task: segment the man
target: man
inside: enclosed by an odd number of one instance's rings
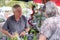
[[[39,40],[60,40],[60,17],[55,15],[58,14],[59,14],[57,10],[56,5],[52,2],[47,2],[46,5],[46,11],[45,12],[47,13],[48,17],[44,22],[41,27],[40,35]]]
[[[15,38],[14,37],[13,33],[17,31],[20,37],[21,36],[25,36],[26,35],[26,31],[27,33],[30,29],[27,25],[27,21],[25,17],[25,16],[22,15],[22,10],[20,5],[16,4],[17,5],[14,5],[12,9],[13,9],[13,11],[14,15],[13,15],[7,19],[7,20],[3,26],[2,28],[2,32],[6,35],[11,38]]]

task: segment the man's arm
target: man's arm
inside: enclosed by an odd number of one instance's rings
[[[25,31],[28,32],[29,32],[30,28],[26,28]]]
[[[3,31],[1,32],[10,37],[12,37],[12,35],[8,32],[9,28],[9,19],[10,21],[9,17],[4,24],[1,31]]]
[[[23,36],[27,34],[25,33],[28,33],[30,29],[28,22],[25,16],[23,16],[23,19],[25,23],[25,27],[24,32],[23,30],[20,34],[20,36],[24,35]]]
[[[2,33],[3,33],[11,38],[12,38],[12,36],[9,32],[4,29],[2,29]]]
[[[53,25],[52,27],[48,20],[50,19],[46,19],[42,25],[41,24],[40,33],[39,40],[47,40],[47,38],[50,38],[52,34],[53,30],[52,32],[53,27],[52,29]]]
[[[45,36],[41,34],[39,37],[39,40],[46,40],[46,37]]]

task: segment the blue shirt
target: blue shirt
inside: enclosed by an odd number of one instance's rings
[[[7,30],[8,32],[12,34],[16,31],[20,34],[21,32],[27,28],[28,28],[27,24],[27,20],[25,16],[23,16],[23,14],[18,22],[15,20],[14,14],[13,16],[9,17],[3,26],[3,29]]]

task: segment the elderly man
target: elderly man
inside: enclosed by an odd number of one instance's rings
[[[40,34],[41,34],[39,38],[39,40],[60,40],[60,17],[55,15],[58,14],[59,14],[57,10],[56,6],[52,1],[51,3],[50,1],[46,3],[46,11],[45,11],[47,14],[49,18],[46,19],[42,25],[41,28]]]
[[[22,10],[20,5],[16,4],[17,5],[14,5],[12,9],[13,9],[13,11],[14,15],[13,15],[7,19],[7,20],[3,26],[2,31],[2,32],[8,36],[8,37],[13,38],[14,37],[13,33],[14,35],[14,32],[18,32],[18,35],[21,36],[25,36],[26,34],[26,32],[28,32],[30,28],[27,26],[27,21],[26,17],[22,15]]]

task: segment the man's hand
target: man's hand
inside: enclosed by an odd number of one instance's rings
[[[26,31],[27,33],[30,29],[31,28],[26,28],[25,31],[21,32],[20,35],[21,36],[25,36],[26,35]]]
[[[0,31],[9,37],[12,38],[14,38],[14,35],[12,35],[7,31],[3,29]]]
[[[39,40],[46,40],[46,36],[45,36],[41,34],[39,38]]]
[[[26,34],[26,32],[24,31],[20,33],[20,36],[25,36]]]
[[[13,35],[8,36],[11,38],[12,38],[16,37]]]

